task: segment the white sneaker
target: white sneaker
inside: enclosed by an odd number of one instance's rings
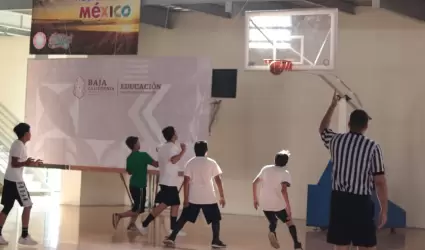
[[[271,244],[273,248],[278,249],[280,248],[280,245],[276,236],[276,233],[274,232],[269,232],[268,236],[270,243]]]
[[[181,231],[176,235],[179,237],[183,237],[187,235],[188,234],[183,231]],[[169,233],[170,234],[174,231],[170,230]]]
[[[0,245],[4,245],[2,246],[7,245],[10,243],[4,239],[3,236],[0,235]]]
[[[18,243],[22,245],[36,245],[39,243],[33,239],[32,239],[30,235],[28,235],[28,236],[24,238],[22,237],[19,238]]]
[[[146,228],[142,226],[138,227],[140,226],[137,226],[138,230],[139,231],[141,235],[147,235],[148,233],[148,229],[146,226]]]

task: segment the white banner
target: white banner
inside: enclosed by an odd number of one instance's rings
[[[85,59],[28,60],[26,111],[26,120],[32,127],[32,139],[29,145],[30,155],[44,159],[45,163],[111,167],[124,167],[129,150],[124,143],[127,136],[139,136],[142,150],[147,151],[156,159],[156,147],[164,142],[161,131],[165,126],[174,126],[178,132],[179,141],[188,144],[188,153],[183,161],[194,155],[192,145],[197,140],[206,140],[208,135],[209,109],[211,90],[212,67],[208,60],[193,58],[154,58],[150,59],[123,57],[103,58]]]

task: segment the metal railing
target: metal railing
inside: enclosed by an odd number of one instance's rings
[[[13,132],[13,127],[21,121],[6,107],[0,102],[0,172],[4,175],[7,167],[9,150],[13,142],[16,138]],[[50,186],[47,184],[45,170],[29,168],[25,168],[25,172],[33,175],[35,179],[33,180],[41,183],[43,189],[51,190]],[[4,178],[1,178],[0,182],[2,182]]]
[[[28,36],[30,35],[31,25],[31,15],[28,14],[18,13],[12,11],[4,10],[0,10],[0,35],[11,36]]]

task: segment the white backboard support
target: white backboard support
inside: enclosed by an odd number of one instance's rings
[[[245,26],[245,68],[248,70],[268,70],[268,65],[264,64],[264,59],[283,60],[289,60],[293,62],[293,70],[330,70],[334,69],[335,63],[335,53],[337,41],[338,23],[338,9],[333,9],[321,8],[319,9],[283,10],[271,11],[250,11],[245,14],[246,21]]]

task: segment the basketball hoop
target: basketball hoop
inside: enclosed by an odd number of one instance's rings
[[[269,66],[269,68],[270,72],[274,75],[279,75],[284,71],[292,71],[293,67],[293,63],[291,61],[285,60],[278,60],[268,59],[264,59],[264,63]]]

